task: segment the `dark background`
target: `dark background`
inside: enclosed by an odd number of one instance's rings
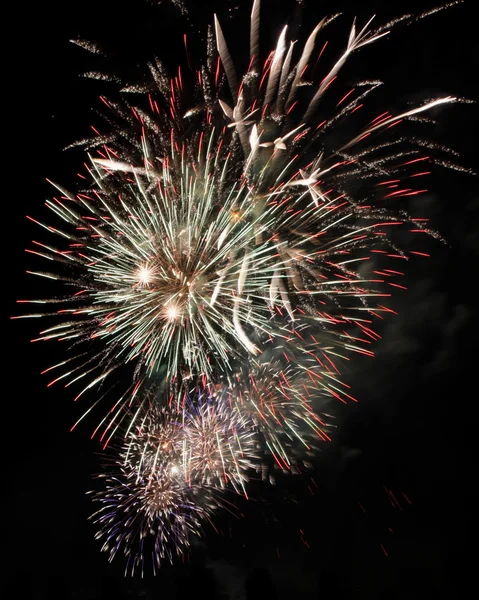
[[[74,406],[70,392],[57,385],[47,390],[39,373],[62,355],[55,344],[28,344],[41,327],[38,321],[8,320],[22,311],[15,300],[41,296],[38,282],[24,274],[33,261],[24,251],[31,239],[45,239],[24,215],[49,219],[43,201],[53,193],[45,177],[72,188],[84,159],[80,150],[63,151],[64,147],[89,133],[104,86],[78,77],[84,70],[114,69],[129,76],[155,54],[173,67],[183,59],[182,34],[199,35],[216,10],[236,60],[247,61],[249,2],[197,2],[185,16],[170,2],[89,0],[55,3],[47,1],[33,5],[18,4],[4,24],[5,38],[3,90],[5,131],[3,159],[4,184],[4,242],[6,307],[4,346],[2,542],[1,581],[5,598],[65,599],[140,598],[285,598],[463,598],[472,567],[467,548],[472,526],[476,469],[472,455],[477,395],[476,321],[479,238],[479,198],[477,177],[446,170],[437,173],[426,196],[407,203],[409,210],[422,212],[449,243],[424,242],[432,257],[410,261],[408,290],[397,295],[391,305],[400,313],[384,324],[375,360],[358,358],[344,374],[360,402],[337,412],[337,427],[332,444],[323,449],[311,478],[287,478],[275,487],[253,486],[255,500],[237,503],[243,519],[221,515],[216,523],[219,533],[206,529],[203,542],[195,542],[189,561],[165,569],[154,579],[123,579],[121,557],[110,566],[93,537],[90,502],[84,493],[93,487],[91,476],[98,468],[99,443],[88,438],[96,423],[86,423],[72,434],[68,431],[86,406]],[[407,27],[398,27],[388,39],[360,51],[351,63],[358,76],[380,78],[388,85],[375,101],[392,107],[399,100],[421,101],[431,96],[452,95],[477,99],[478,46],[472,0]],[[386,7],[379,1],[362,2],[360,8],[348,2],[310,2],[304,13],[307,33],[323,15],[341,11],[345,14],[324,36],[342,49],[353,15],[361,22],[377,12],[376,22],[432,7],[434,3],[391,0]],[[461,152],[460,164],[477,171],[478,106],[468,103],[439,110],[433,137]],[[263,51],[269,48],[295,7],[294,1],[263,1]],[[108,52],[108,59],[93,57],[68,42],[79,37],[101,43]]]

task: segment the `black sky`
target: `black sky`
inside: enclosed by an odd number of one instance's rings
[[[88,439],[94,424],[87,423],[71,434],[69,428],[83,410],[73,405],[71,393],[59,387],[48,388],[39,373],[58,357],[58,349],[28,343],[38,332],[38,321],[9,321],[20,312],[15,300],[39,295],[33,279],[24,274],[33,260],[23,250],[40,232],[24,218],[27,213],[41,220],[47,214],[42,202],[52,194],[47,178],[72,188],[84,159],[80,150],[63,151],[64,146],[88,134],[102,86],[79,77],[86,70],[104,68],[101,60],[68,43],[78,37],[98,42],[109,52],[108,65],[130,75],[154,53],[174,67],[182,51],[182,34],[204,28],[216,10],[240,61],[248,47],[247,24],[249,2],[197,2],[186,17],[170,3],[75,0],[63,4],[47,2],[33,6],[19,4],[4,25],[12,39],[4,54],[6,72],[2,94],[6,129],[3,158],[5,187],[4,254],[7,271],[4,288],[7,294],[4,378],[2,533],[5,598],[60,599],[144,598],[155,599],[202,597],[239,599],[246,598],[458,598],[469,570],[467,555],[475,472],[473,457],[475,404],[477,397],[475,350],[479,245],[479,192],[477,178],[446,170],[438,172],[425,198],[410,203],[408,208],[431,218],[431,223],[448,242],[426,242],[431,259],[410,261],[408,288],[392,302],[399,315],[385,322],[375,359],[356,359],[344,376],[361,402],[338,413],[338,426],[333,443],[323,451],[313,474],[314,483],[307,478],[288,479],[272,489],[258,486],[257,501],[238,503],[245,516],[241,521],[225,516],[219,519],[220,536],[211,531],[193,553],[190,563],[166,569],[155,581],[123,581],[121,558],[110,566],[93,538],[93,529],[87,519],[92,509],[85,495],[98,464],[99,444]],[[417,100],[444,93],[478,100],[479,47],[474,27],[474,4],[471,0],[406,28],[398,27],[387,40],[361,52],[353,61],[359,76],[379,78],[386,82],[385,101]],[[307,31],[325,14],[345,12],[333,30],[345,38],[353,15],[361,22],[375,13],[378,23],[409,11],[417,12],[435,5],[426,1],[354,2],[310,2],[304,17]],[[478,110],[476,105],[463,104],[438,112],[433,137],[461,152],[460,164],[477,171]],[[265,47],[275,39],[295,2],[265,0],[263,12]]]

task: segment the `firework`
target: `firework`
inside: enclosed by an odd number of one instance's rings
[[[227,388],[220,391],[197,390],[194,398],[188,396],[188,403],[184,409],[184,457],[188,480],[203,485],[211,486],[221,489],[229,485],[237,492],[247,495],[245,484],[248,479],[248,471],[258,467],[258,440],[248,414],[236,411]]]
[[[425,231],[423,222],[389,210],[387,201],[423,192],[414,186],[424,173],[424,146],[394,136],[392,126],[435,106],[455,101],[449,96],[394,115],[386,111],[355,131],[353,116],[379,82],[362,82],[337,99],[335,112],[324,119],[322,103],[331,96],[338,73],[350,55],[387,34],[386,26],[372,31],[369,23],[358,32],[353,24],[345,52],[331,65],[325,66],[320,86],[309,85],[316,42],[329,21],[321,20],[300,52],[287,39],[287,27],[261,69],[258,55],[259,1],[254,2],[252,14],[252,52],[249,70],[239,80],[218,21],[215,25],[216,43],[211,39],[206,63],[196,74],[196,96],[185,93],[181,71],[170,81],[158,60],[150,65],[154,87],[147,106],[105,101],[117,121],[111,133],[83,143],[98,150],[88,169],[91,187],[75,195],[63,191],[46,205],[65,223],[65,230],[43,226],[67,243],[61,250],[41,243],[34,252],[63,265],[63,274],[35,273],[64,281],[74,289],[56,311],[62,322],[42,331],[40,338],[71,342],[77,350],[60,365],[63,372],[57,377],[68,384],[85,382],[79,393],[99,386],[118,365],[135,364],[133,394],[147,377],[173,378],[202,374],[214,379],[219,374],[230,382],[238,366],[265,352],[270,345],[293,340],[329,355],[329,361],[356,351],[370,353],[373,319],[387,310],[383,299],[400,286],[396,259],[409,257],[390,241],[389,230],[400,226]],[[336,148],[329,142],[328,132],[342,130],[346,131]],[[86,341],[88,352],[78,350]],[[92,338],[98,350],[90,350]]]
[[[182,454],[184,450],[183,431],[178,414],[152,404],[143,413],[141,418],[137,416],[138,424],[126,435],[124,443],[118,454],[107,466],[106,472],[98,476],[102,488],[93,495],[93,500],[101,506],[91,518],[99,528],[96,538],[104,541],[102,550],[109,553],[111,561],[121,549],[127,558],[126,572],[134,573],[137,569],[143,573],[145,561],[150,555],[154,570],[165,560],[172,562],[175,557],[189,550],[191,537],[200,535],[203,520],[208,520],[217,505],[208,490],[186,481]]]
[[[79,288],[71,299],[78,305],[60,310],[62,315],[71,314],[75,319],[43,331],[41,339],[73,340],[99,338],[105,341],[100,354],[87,358],[65,376],[71,379],[90,370],[97,360],[102,374],[114,364],[137,360],[151,372],[163,368],[165,376],[170,379],[185,370],[210,374],[213,366],[225,372],[242,348],[255,353],[254,346],[244,332],[244,327],[259,331],[267,329],[267,309],[253,304],[252,299],[267,282],[268,269],[261,248],[250,249],[251,226],[246,218],[251,212],[249,193],[230,188],[219,212],[222,183],[212,171],[219,166],[208,159],[201,174],[181,159],[180,173],[165,163],[161,174],[154,174],[152,187],[145,189],[146,181],[125,182],[121,197],[116,198],[112,178],[105,179],[96,169],[89,170],[97,185],[93,193],[60,199],[48,204],[60,217],[86,233],[86,238],[71,240],[75,253],[66,252],[70,268],[68,283]],[[250,276],[239,291],[239,283],[246,261],[260,274]],[[87,217],[82,217],[71,207],[79,204]],[[239,210],[246,221],[236,217]],[[221,167],[226,170],[227,161]]]
[[[255,429],[260,433],[264,441],[265,450],[274,457],[277,466],[283,470],[290,471],[297,468],[298,463],[305,464],[305,459],[311,458],[321,441],[330,441],[331,416],[325,411],[331,397],[329,386],[341,385],[337,380],[337,375],[318,363],[308,364],[304,357],[300,363],[282,361],[275,359],[250,369],[248,377],[238,377],[236,384],[230,391],[235,410],[251,419]]]
[[[143,567],[144,556],[151,553],[154,566],[185,551],[203,523],[220,504],[217,495],[229,489],[245,495],[249,471],[257,469],[261,455],[272,455],[280,469],[298,471],[321,441],[329,440],[326,406],[332,400],[355,400],[341,381],[338,363],[356,353],[373,355],[374,320],[390,311],[384,299],[403,286],[398,262],[420,253],[397,246],[392,229],[433,234],[422,221],[393,208],[401,199],[422,193],[429,163],[450,164],[435,156],[442,148],[403,133],[402,122],[422,119],[424,111],[456,101],[450,95],[393,113],[386,110],[361,122],[360,117],[365,101],[381,82],[361,81],[346,90],[337,78],[350,55],[386,36],[393,23],[377,28],[352,26],[343,53],[329,63],[319,41],[332,19],[322,19],[302,46],[289,39],[286,26],[264,64],[260,64],[260,1],[254,0],[251,17],[250,60],[247,70],[239,76],[217,18],[209,33],[206,59],[191,77],[180,70],[171,79],[158,59],[149,64],[152,81],[124,87],[122,100],[101,98],[107,108],[108,133],[78,142],[88,150],[87,184],[75,194],[56,186],[58,195],[46,203],[61,225],[40,225],[64,244],[36,243],[33,251],[59,268],[33,274],[63,282],[70,293],[63,298],[31,301],[42,308],[31,316],[56,317],[60,321],[44,328],[37,340],[59,340],[72,346],[68,358],[46,370],[58,373],[52,380],[81,387],[77,396],[119,379],[126,382],[113,408],[101,423],[107,441],[127,423],[124,444],[95,500],[103,505],[94,517],[111,558],[122,548],[132,570]],[[133,368],[127,377],[110,376],[125,365]],[[160,389],[151,401],[150,386]]]
[[[111,560],[121,548],[128,559],[126,570],[132,573],[139,568],[143,572],[145,559],[151,554],[155,570],[165,560],[172,562],[174,557],[188,550],[192,536],[200,537],[203,521],[209,521],[213,512],[228,503],[219,496],[226,490],[245,494],[249,471],[258,467],[257,436],[248,418],[231,409],[224,395],[196,386],[191,392],[183,390],[166,399],[163,390],[150,391],[139,410],[135,414],[119,451],[106,467],[106,472],[98,476],[103,488],[92,497],[102,507],[91,517],[99,528],[96,538],[105,540],[101,550],[109,552]]]

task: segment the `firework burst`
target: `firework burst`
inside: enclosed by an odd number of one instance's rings
[[[203,523],[210,520],[214,511],[229,504],[221,495],[227,490],[245,494],[249,471],[258,468],[258,438],[248,418],[231,409],[224,396],[196,386],[193,391],[174,394],[166,400],[162,391],[150,392],[140,408],[133,417],[121,448],[106,467],[106,472],[98,476],[102,490],[93,494],[93,500],[102,506],[91,518],[100,527],[96,538],[104,540],[102,550],[109,553],[111,561],[121,548],[127,558],[127,572],[143,571],[145,558],[151,554],[155,570],[165,560],[172,562],[175,556],[188,550],[192,536],[200,536]]]
[[[252,426],[252,421],[246,413],[235,411],[231,396],[223,391],[210,393],[205,390],[199,390],[194,399],[189,396],[187,405],[184,409],[184,456],[188,480],[203,485],[211,486],[222,489],[229,485],[237,492],[247,495],[245,485],[248,479],[248,471],[258,467],[258,439]]]
[[[95,537],[104,540],[102,550],[110,553],[110,561],[121,549],[127,558],[126,572],[143,571],[145,558],[150,555],[155,569],[165,560],[173,561],[174,556],[184,553],[189,547],[191,535],[199,534],[202,519],[208,515],[208,506],[201,507],[197,500],[193,489],[187,489],[181,471],[180,440],[181,429],[166,412],[152,407],[135,432],[128,435],[118,456],[108,467],[108,472],[99,476],[103,488],[93,495],[93,500],[102,507],[91,517],[100,530]]]
[[[238,377],[236,384],[230,390],[234,407],[241,414],[249,416],[255,428],[262,436],[266,451],[273,456],[277,464],[282,470],[289,471],[304,463],[307,458],[312,456],[319,443],[330,440],[331,418],[325,411],[331,397],[328,387],[337,381],[335,375],[317,363],[308,365],[304,357],[300,363],[282,361],[275,359],[251,368],[247,377]]]
[[[299,53],[287,36],[287,27],[261,69],[258,54],[259,1],[254,2],[252,14],[252,52],[249,70],[239,80],[218,21],[215,25],[216,49],[211,36],[206,64],[196,73],[196,100],[185,92],[181,73],[169,80],[159,60],[150,65],[154,87],[147,107],[104,100],[118,122],[113,132],[82,143],[99,150],[88,171],[92,186],[74,196],[59,188],[60,196],[46,204],[67,226],[68,231],[43,226],[68,242],[63,250],[39,243],[36,253],[68,266],[63,275],[42,272],[37,275],[64,280],[75,289],[57,311],[63,322],[43,331],[39,339],[57,339],[78,345],[87,342],[88,352],[74,352],[58,378],[68,383],[87,381],[79,394],[102,383],[117,366],[131,361],[135,366],[134,395],[146,377],[182,378],[188,376],[225,377],[229,383],[238,366],[265,352],[270,345],[292,340],[328,355],[328,360],[354,352],[370,353],[369,344],[376,336],[371,327],[374,317],[388,310],[383,299],[400,287],[395,260],[409,256],[390,241],[389,230],[400,225],[422,232],[425,224],[384,206],[388,199],[414,195],[424,191],[413,186],[424,173],[424,148],[391,134],[394,125],[436,106],[454,101],[449,96],[394,115],[386,111],[356,131],[348,124],[340,146],[333,148],[327,138],[330,130],[338,131],[380,83],[362,81],[337,101],[335,113],[322,119],[322,104],[350,54],[386,35],[387,29],[352,28],[345,52],[325,69],[319,88],[309,84],[316,40],[329,21],[320,21]],[[90,340],[96,339],[98,352],[90,352]]]
[[[46,204],[61,225],[40,225],[64,244],[36,243],[33,252],[61,267],[54,272],[35,272],[39,276],[62,281],[73,291],[63,298],[33,301],[46,309],[27,316],[56,316],[61,322],[44,329],[38,339],[63,341],[73,346],[69,357],[47,370],[60,369],[53,381],[81,385],[79,395],[114,379],[110,374],[127,362],[135,371],[103,423],[110,437],[131,414],[123,448],[95,498],[103,506],[94,516],[111,557],[121,548],[129,558],[129,569],[142,568],[144,557],[150,552],[155,566],[188,548],[189,540],[218,505],[214,491],[232,490],[245,494],[248,471],[258,466],[258,439],[284,471],[310,456],[318,442],[329,439],[324,410],[328,399],[354,400],[340,379],[337,363],[356,352],[372,355],[371,345],[378,337],[372,322],[389,311],[384,298],[402,286],[397,262],[416,253],[398,248],[390,231],[398,228],[431,234],[424,222],[392,208],[400,199],[422,193],[437,147],[403,133],[400,124],[457,99],[447,96],[395,113],[385,110],[363,123],[357,121],[364,103],[381,82],[364,80],[346,89],[338,83],[338,74],[352,54],[386,36],[391,24],[377,28],[352,26],[343,53],[328,63],[319,40],[332,20],[322,19],[302,46],[289,39],[286,26],[264,63],[260,64],[260,1],[254,0],[251,16],[250,61],[247,70],[239,76],[218,20],[209,32],[207,58],[186,84],[181,70],[171,79],[158,59],[150,63],[151,82],[122,89],[139,101],[102,99],[108,111],[109,132],[80,142],[88,150],[87,185],[74,195],[57,186],[58,195]],[[161,383],[163,391],[150,404],[147,387]]]

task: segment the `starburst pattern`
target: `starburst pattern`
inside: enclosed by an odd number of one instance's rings
[[[62,371],[54,380],[81,386],[78,395],[99,388],[128,363],[134,372],[101,425],[106,443],[126,424],[125,443],[96,500],[103,506],[94,516],[111,557],[122,547],[132,569],[142,567],[145,554],[152,553],[154,565],[187,549],[190,537],[220,504],[219,495],[230,489],[246,496],[249,473],[260,468],[261,456],[271,455],[282,470],[300,471],[320,443],[330,439],[326,407],[335,400],[355,400],[341,379],[339,364],[355,353],[373,355],[374,321],[390,311],[385,299],[400,287],[404,272],[396,265],[422,252],[400,248],[392,231],[398,229],[435,235],[422,219],[410,218],[396,203],[425,191],[422,181],[430,174],[429,165],[454,166],[439,156],[443,148],[404,133],[404,123],[457,99],[447,95],[395,113],[385,110],[365,121],[357,120],[369,95],[382,83],[362,80],[346,90],[337,77],[352,54],[386,36],[395,22],[415,20],[410,15],[373,30],[371,20],[360,29],[353,23],[343,53],[328,63],[318,42],[333,19],[322,19],[301,46],[289,38],[286,26],[262,66],[260,62],[260,1],[254,0],[251,16],[250,63],[240,77],[217,18],[209,32],[206,58],[191,78],[180,70],[171,79],[158,59],[149,63],[151,82],[123,86],[123,100],[102,99],[107,108],[108,133],[78,142],[88,150],[87,185],[74,195],[57,186],[58,196],[46,204],[62,226],[40,225],[64,243],[57,248],[48,243],[36,243],[33,252],[62,267],[54,272],[35,272],[40,276],[65,282],[74,291],[63,299],[33,301],[47,309],[29,316],[58,316],[61,322],[43,330],[38,339],[67,341],[73,349],[69,357],[50,368]],[[94,45],[76,42],[95,53]]]
[[[93,500],[101,506],[91,518],[99,527],[97,538],[103,540],[103,550],[108,552],[111,560],[121,549],[127,558],[126,572],[143,571],[145,557],[151,555],[154,568],[158,568],[164,560],[172,562],[174,557],[188,551],[191,536],[200,534],[202,520],[208,518],[214,506],[203,491],[200,501],[198,489],[186,485],[181,461],[181,428],[172,414],[153,405],[146,413],[137,427],[126,437],[125,442],[105,474],[100,475],[101,489],[94,494]]]

